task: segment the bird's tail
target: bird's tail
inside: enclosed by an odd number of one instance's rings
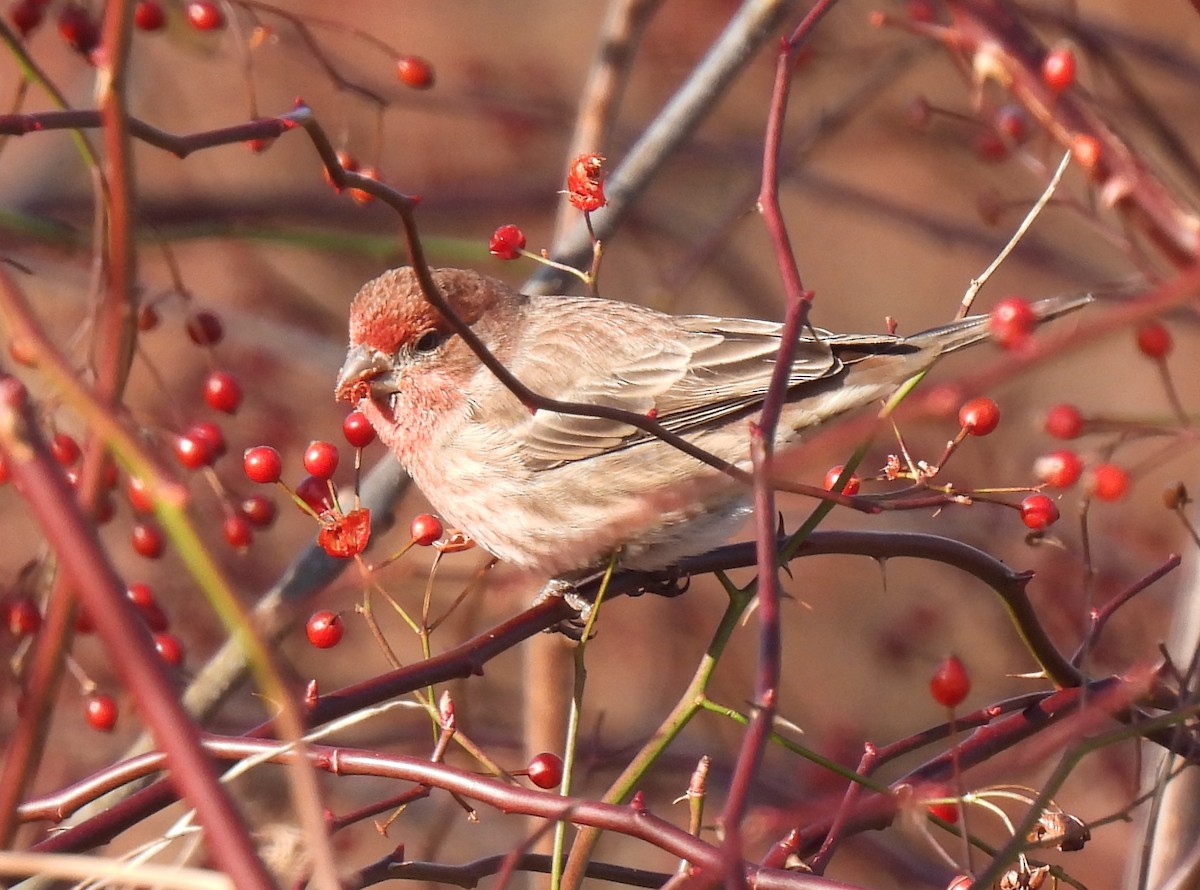
[[[922,348],[937,345],[939,354],[955,351],[989,338],[989,315],[975,315],[921,332],[905,339],[907,344]],[[1094,300],[1093,294],[1076,294],[1049,298],[1030,304],[1039,324],[1061,316],[1081,308]]]

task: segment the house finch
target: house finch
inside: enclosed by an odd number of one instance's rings
[[[748,486],[648,434],[613,420],[529,409],[491,373],[425,298],[410,267],[387,272],[361,288],[350,309],[350,349],[337,381],[337,397],[355,402],[437,511],[496,557],[552,577],[572,576],[602,565],[616,552],[624,568],[659,570],[721,544],[748,510]],[[450,304],[497,358],[530,389],[549,398],[618,408],[650,417],[729,463],[749,468],[747,423],[761,407],[780,344],[780,324],[761,320],[669,315],[641,306],[588,297],[520,295],[500,281],[471,271],[440,268],[432,276]],[[818,330],[800,339],[776,444],[794,443],[805,430],[890,394],[899,383],[931,365],[940,355],[988,338],[988,316],[975,316],[908,337],[885,335],[838,335]],[[1089,297],[1044,300],[1033,307],[1040,321],[1074,309]]]

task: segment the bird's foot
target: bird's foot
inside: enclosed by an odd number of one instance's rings
[[[582,640],[591,612],[594,607],[594,600],[581,591],[576,582],[559,578],[548,580],[534,599],[533,605],[538,605],[553,597],[561,598],[578,613],[574,616],[566,619],[547,629],[547,633],[560,633],[577,642]]]

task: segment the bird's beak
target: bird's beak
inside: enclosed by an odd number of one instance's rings
[[[390,357],[362,343],[350,349],[338,376],[335,393],[337,399],[356,403],[365,398],[375,395],[382,395],[379,384],[384,383],[383,377],[393,370],[393,364]]]

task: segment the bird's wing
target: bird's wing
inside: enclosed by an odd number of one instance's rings
[[[537,377],[560,381],[547,395],[565,401],[618,409],[654,418],[671,432],[687,433],[759,403],[767,390],[779,344],[780,325],[771,322],[701,316],[655,317],[663,325],[653,347],[632,344],[620,331],[613,331],[600,364],[590,363],[584,355],[555,355],[556,368],[539,367]],[[635,427],[614,419],[589,417],[538,410],[518,430],[523,457],[532,468],[545,469],[635,445],[652,437]],[[800,342],[790,381],[791,386],[835,374],[842,366],[826,341],[807,337]]]

